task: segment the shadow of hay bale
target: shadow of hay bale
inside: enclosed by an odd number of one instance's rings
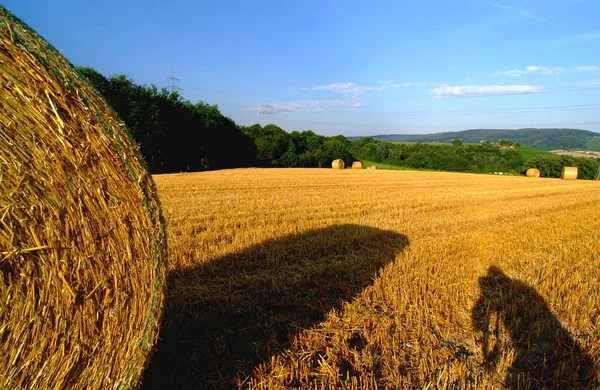
[[[398,253],[409,245],[408,237],[397,233],[358,225],[339,225],[264,242],[240,252],[216,259],[195,269],[171,272],[168,278],[169,291],[165,315],[157,351],[145,373],[142,388],[213,388],[234,387],[235,378],[248,376],[257,365],[288,347],[291,339],[302,329],[311,327],[323,320],[328,312],[356,296],[374,280],[380,268],[393,261]]]

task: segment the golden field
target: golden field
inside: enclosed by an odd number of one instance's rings
[[[598,388],[600,375],[600,182],[428,172],[313,169],[243,169],[155,176],[167,224],[170,267],[165,315],[158,350],[146,371],[142,388],[398,388]]]

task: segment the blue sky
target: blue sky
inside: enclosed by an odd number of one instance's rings
[[[263,123],[259,113],[262,104],[272,105],[275,116],[271,121],[289,131],[311,129],[320,134],[365,135],[399,133],[427,133],[475,128],[558,127],[581,128],[600,132],[600,2],[588,0],[408,1],[356,1],[296,0],[274,1],[110,0],[100,1],[0,0],[2,4],[40,33],[76,65],[92,66],[105,75],[128,74],[136,83],[165,86],[172,71],[179,79],[185,99],[218,104],[223,113],[241,124]]]

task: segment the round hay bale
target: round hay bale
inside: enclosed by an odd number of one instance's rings
[[[373,170],[377,169],[376,165],[370,165],[372,166],[368,166],[367,169],[372,169]]]
[[[345,168],[345,164],[343,159],[337,159],[332,162],[332,168],[335,169],[343,169]]]
[[[362,169],[362,162],[358,161],[356,161],[352,163],[352,169]]]
[[[0,7],[0,203],[2,213],[0,229],[0,388],[79,389],[131,388],[137,386],[156,339],[164,300],[166,245],[161,212],[153,180],[147,172],[138,149],[115,114],[96,91],[76,72],[71,64],[42,38],[4,8]]]
[[[564,180],[577,180],[578,174],[578,168],[576,167],[563,167],[562,171],[561,172],[561,179]]]
[[[533,177],[535,178],[540,177],[540,170],[536,168],[529,168],[526,172],[526,177]]]

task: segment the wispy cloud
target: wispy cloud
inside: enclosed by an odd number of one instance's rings
[[[511,69],[513,70],[501,71],[497,71],[493,73],[494,76],[498,76],[515,77],[519,77],[523,75],[526,71],[524,71],[520,69]]]
[[[589,65],[577,66],[572,68],[556,67],[545,67],[539,66],[531,65],[521,69],[515,69],[503,71],[498,71],[493,73],[494,76],[513,77],[520,77],[524,75],[537,74],[545,75],[550,76],[557,76],[574,72],[596,72],[600,71],[600,67],[595,65]]]
[[[384,80],[378,82],[378,85],[372,86],[364,86],[358,85],[354,83],[332,83],[332,84],[316,86],[312,87],[312,90],[321,90],[345,94],[347,95],[351,94],[357,96],[362,95],[367,92],[380,91],[393,88],[399,88],[406,85],[397,84],[394,80]]]
[[[275,103],[271,104],[274,113],[279,114],[298,112],[318,113],[337,110],[350,109],[355,109],[365,106],[367,99],[363,96],[368,92],[377,92],[392,89],[411,86],[420,84],[414,83],[405,83],[401,84],[397,83],[393,80],[380,80],[374,85],[367,86],[349,82],[347,83],[333,83],[325,85],[320,85],[309,88],[298,88],[301,90],[306,91],[310,90],[315,91],[327,91],[341,95],[339,99],[307,100],[300,100],[296,101]],[[245,108],[244,111],[248,113],[260,111],[260,105],[253,105]]]
[[[531,65],[521,69],[515,69],[504,71],[498,71],[493,73],[494,76],[516,77],[520,77],[524,75],[533,74],[539,74],[551,76],[555,76],[563,74],[569,71],[562,67],[546,67]]]
[[[600,40],[600,30],[595,32],[583,33],[567,36],[558,40],[554,41],[554,44],[562,46],[576,45],[577,44],[594,42],[595,41]]]
[[[334,110],[353,108],[358,108],[363,106],[365,103],[354,98],[348,98],[346,99],[314,100],[304,100],[274,103],[270,105],[273,107],[273,113],[278,114],[282,114],[295,112],[318,113]],[[261,108],[260,103],[255,105],[249,106],[243,110],[247,113],[251,113],[260,112]]]
[[[598,66],[591,66],[587,65],[589,66],[578,66],[574,69],[578,72],[596,72],[600,71],[600,67]]]
[[[524,9],[509,5],[502,4],[493,2],[487,2],[487,4],[498,9],[500,9],[514,13],[521,17],[540,20],[541,18]]]
[[[465,86],[443,86],[431,89],[431,93],[437,98],[453,96],[476,96],[499,95],[520,94],[524,94],[540,92],[543,90],[543,87],[531,85],[469,85]]]
[[[530,73],[540,73],[546,75],[551,75],[553,76],[562,74],[566,72],[566,69],[561,67],[555,67],[551,68],[543,67],[532,65],[525,67],[526,71]]]
[[[584,80],[577,83],[579,85],[586,87],[593,87],[600,86],[600,79],[594,79],[590,80]]]
[[[428,82],[405,82],[400,85],[403,87],[412,87],[423,86],[429,84]]]
[[[367,91],[375,90],[373,87],[360,86],[354,83],[332,83],[332,84],[317,86],[312,87],[312,90],[322,90],[346,94],[352,93],[357,94],[361,94]]]

